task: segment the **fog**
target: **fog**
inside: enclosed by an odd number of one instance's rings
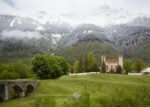
[[[2,31],[1,34],[0,39],[2,40],[13,39],[11,38],[18,40],[24,40],[35,39],[39,39],[43,37],[40,33],[36,32],[34,32],[26,31],[26,32],[18,30],[14,30],[10,31]]]

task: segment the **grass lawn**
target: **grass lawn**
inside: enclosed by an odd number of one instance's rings
[[[112,104],[111,107],[116,103],[120,105],[126,105],[122,107],[131,107],[133,102],[136,106],[149,107],[150,105],[150,76],[131,76],[115,74],[90,74],[92,75],[76,76],[62,76],[61,78],[52,80],[42,80],[36,91],[28,96],[27,97],[15,99],[7,102],[1,103],[0,102],[0,107],[33,107],[33,104],[37,98],[48,96],[53,97],[57,104],[57,107],[62,107],[64,106],[64,102],[68,101],[68,98],[75,92],[81,93],[87,91],[85,92],[89,93],[90,99],[90,107],[100,107],[100,104],[106,105],[101,107],[109,107],[109,105],[107,105],[108,102]],[[117,107],[121,107],[123,106],[119,106]],[[129,105],[126,104],[130,103],[129,104]]]

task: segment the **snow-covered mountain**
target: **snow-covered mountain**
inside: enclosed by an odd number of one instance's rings
[[[79,12],[72,12],[61,14],[54,14],[56,15],[49,14],[43,11],[41,11],[29,17],[24,17],[12,15],[0,15],[0,51],[3,52],[21,51],[26,52],[28,49],[30,54],[31,50],[35,53],[39,52],[48,53],[52,52],[58,49],[63,49],[82,42],[96,41],[102,43],[100,44],[106,43],[111,45],[118,47],[118,50],[124,52],[127,56],[135,55],[134,51],[130,52],[130,55],[128,52],[134,48],[141,46],[140,52],[145,52],[149,53],[149,48],[145,50],[145,47],[148,47],[150,40],[150,19],[148,15],[133,14],[122,9],[116,9],[112,8],[107,5],[102,6],[93,8],[88,11],[84,13],[83,11]],[[145,45],[139,45],[143,43]]]
[[[135,18],[132,22],[128,23],[128,25],[133,26],[137,26],[150,27],[150,18],[148,17],[139,17]]]

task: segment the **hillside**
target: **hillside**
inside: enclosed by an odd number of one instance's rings
[[[16,99],[3,103],[0,104],[0,107],[33,107],[33,105],[34,101],[38,98],[43,98],[46,96],[50,96],[56,101],[57,105],[57,107],[65,107],[63,102],[67,102],[69,98],[72,94],[76,92],[80,93],[85,92],[85,91],[89,93],[90,99],[90,107],[97,107],[101,106],[99,105],[108,107],[111,104],[112,107],[120,106],[124,107],[128,106],[133,107],[147,107],[149,106],[150,94],[149,95],[150,87],[149,83],[150,79],[149,76],[133,76],[110,74],[93,74],[95,75],[79,76],[64,76],[58,79],[52,80],[42,80],[37,90],[32,94],[24,98]],[[107,105],[104,104],[109,104]]]
[[[87,54],[91,51],[94,53],[98,63],[99,65],[100,63],[101,54],[102,55],[104,54],[111,58],[115,58],[116,57],[120,54],[121,54],[117,48],[117,46],[113,43],[107,42],[109,41],[95,40],[88,40],[84,41],[80,41],[76,44],[73,45],[69,47],[67,47],[64,49],[60,49],[56,51],[55,50],[55,55],[59,55],[65,57],[72,65],[75,60],[79,60],[81,57],[82,59],[86,58]]]

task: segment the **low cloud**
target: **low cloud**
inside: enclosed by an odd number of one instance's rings
[[[3,40],[11,39],[22,40],[35,39],[40,39],[44,36],[37,32],[26,31],[26,32],[18,30],[12,30],[10,31],[2,31],[1,34],[0,39]]]

